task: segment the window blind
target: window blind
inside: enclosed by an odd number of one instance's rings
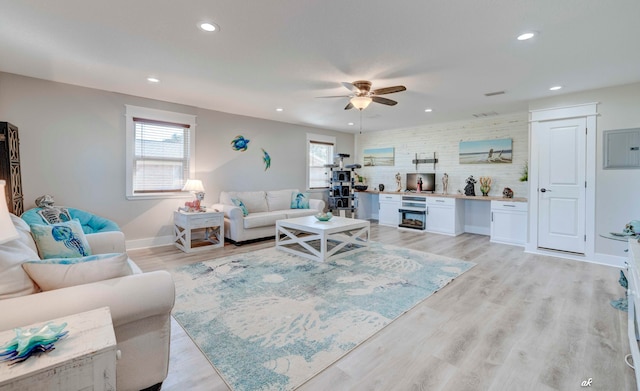
[[[139,193],[175,192],[180,191],[189,175],[191,133],[189,124],[180,124],[140,118],[133,118],[135,130],[135,139],[133,187],[134,194]]]

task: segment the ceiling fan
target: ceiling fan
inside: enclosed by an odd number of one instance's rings
[[[380,103],[386,105],[393,106],[397,104],[396,101],[380,96],[382,95],[405,91],[406,87],[401,85],[381,88],[372,91],[371,88],[372,82],[364,80],[359,80],[352,83],[346,82],[342,82],[343,86],[351,91],[352,95],[332,96],[328,96],[324,98],[349,97],[351,98],[348,104],[344,109],[347,110],[354,108],[361,110],[366,109],[371,102]]]

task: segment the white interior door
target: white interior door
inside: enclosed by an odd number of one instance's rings
[[[586,117],[571,119],[541,122],[536,125],[536,129],[539,142],[538,177],[538,247],[555,250],[584,254],[586,237]]]

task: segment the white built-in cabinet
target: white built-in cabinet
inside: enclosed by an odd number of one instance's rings
[[[519,245],[525,246],[527,238],[527,228],[528,224],[527,217],[527,202],[496,201],[491,201],[491,242]]]
[[[464,232],[464,206],[461,200],[456,198],[442,197],[426,197],[426,201],[427,207],[425,228],[427,232],[431,232],[452,235],[458,235]]]
[[[381,225],[392,226],[397,227],[399,222],[399,209],[401,205],[401,194],[379,194],[379,224]]]

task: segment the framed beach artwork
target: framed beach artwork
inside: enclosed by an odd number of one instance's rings
[[[459,164],[483,164],[506,163],[512,163],[512,139],[495,139],[491,140],[471,141],[461,141],[459,145]]]
[[[378,148],[364,149],[363,157],[364,161],[364,166],[370,167],[373,166],[394,166],[394,147],[389,147],[387,148]]]

